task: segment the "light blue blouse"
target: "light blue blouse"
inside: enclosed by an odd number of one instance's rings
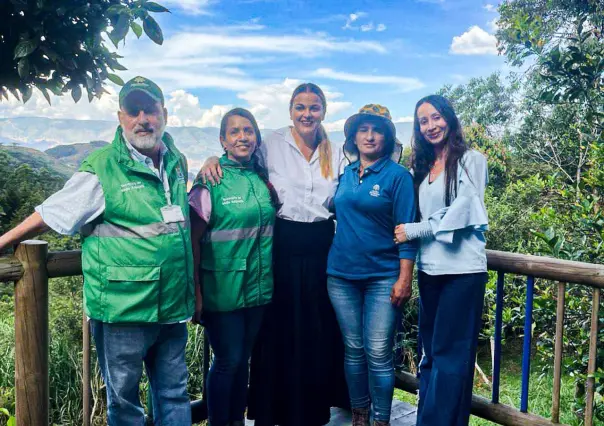
[[[418,269],[430,275],[461,274],[485,272],[487,268],[484,231],[488,230],[488,219],[484,199],[485,188],[488,183],[487,159],[480,153],[470,149],[463,156],[458,167],[458,181],[457,194],[448,207],[445,204],[445,176],[443,172],[430,184],[428,175],[419,187],[419,208],[422,222],[404,225],[408,239],[420,238],[420,245],[417,260]]]

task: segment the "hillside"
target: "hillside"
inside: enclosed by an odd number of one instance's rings
[[[75,170],[75,168],[45,153],[32,148],[16,146],[0,146],[0,150],[8,154],[10,166],[15,168],[23,164],[27,164],[34,169],[40,169],[44,168],[57,174],[64,178],[69,178]]]
[[[74,169],[77,169],[81,163],[89,154],[97,149],[110,144],[105,141],[92,141],[88,143],[79,143],[68,145],[58,145],[43,152],[58,160],[63,164]]]

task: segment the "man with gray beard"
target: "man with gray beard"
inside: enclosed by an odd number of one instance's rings
[[[187,370],[185,360],[185,349],[187,338],[186,322],[191,319],[195,308],[192,249],[189,222],[189,212],[186,187],[187,167],[186,159],[176,148],[172,139],[165,131],[167,116],[162,91],[154,82],[139,76],[128,81],[119,93],[118,125],[113,143],[92,153],[60,191],[48,198],[23,222],[0,238],[0,250],[50,229],[66,235],[82,234],[82,266],[84,278],[84,307],[95,341],[100,368],[106,387],[108,406],[108,425],[145,425],[144,412],[139,399],[139,386],[144,364],[150,382],[155,423],[164,426],[191,425],[190,401],[187,392]]]

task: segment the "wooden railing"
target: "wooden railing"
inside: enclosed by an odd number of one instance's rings
[[[567,261],[545,257],[525,255],[496,251],[488,251],[488,269],[498,271],[494,345],[493,382],[492,398],[488,399],[474,395],[472,402],[472,414],[502,425],[559,425],[560,390],[563,351],[562,342],[564,324],[566,282],[593,287],[593,299],[591,317],[590,344],[586,390],[585,426],[594,425],[594,403],[596,358],[600,293],[604,286],[604,265]],[[0,282],[15,282],[15,382],[16,418],[18,426],[48,424],[48,278],[81,275],[81,251],[47,252],[46,242],[29,240],[18,246],[14,256],[0,258]],[[558,281],[558,291],[555,348],[554,374],[551,419],[546,419],[528,412],[532,310],[534,283],[536,278]],[[520,409],[499,403],[502,317],[504,298],[504,278],[507,273],[527,276],[525,331],[524,336]],[[85,319],[83,323],[84,341],[83,380],[84,424],[88,426],[90,419],[89,389],[89,330]],[[416,394],[419,382],[415,376],[405,372],[397,372],[396,387]],[[199,421],[206,417],[205,403],[197,401],[192,403],[194,420]],[[209,358],[206,343],[204,358],[204,375],[207,370]]]

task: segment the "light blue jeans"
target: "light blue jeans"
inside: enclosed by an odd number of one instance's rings
[[[152,393],[154,424],[158,426],[184,426],[191,425],[190,401],[187,392],[187,368],[185,360],[185,348],[187,340],[187,329],[185,323],[167,324],[113,324],[90,320],[91,330],[94,337],[100,369],[106,385],[108,408],[107,418],[109,426],[145,426],[144,411],[139,400],[139,386],[142,375],[143,364],[145,365]]]
[[[375,279],[353,281],[329,276],[328,281],[328,292],[338,320],[345,346],[345,372],[352,408],[365,408],[372,405],[373,419],[380,421],[390,421],[391,408],[394,388],[393,348],[396,325],[400,318],[400,310],[390,304],[390,292],[397,278]]]

